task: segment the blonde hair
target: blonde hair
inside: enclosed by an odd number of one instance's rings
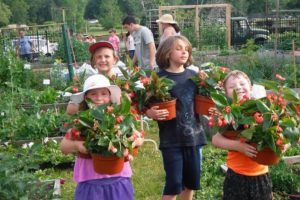
[[[184,67],[186,67],[192,64],[193,61],[192,56],[192,46],[188,39],[186,37],[178,35],[179,36],[171,36],[166,39],[159,47],[156,53],[156,62],[160,69],[165,69],[169,67],[170,65],[169,59],[169,55],[173,47],[179,39],[180,40],[181,40],[187,44],[189,56],[187,61],[184,65]]]
[[[251,87],[251,83],[250,79],[247,74],[239,70],[232,70],[234,71],[230,71],[225,77],[223,81],[223,86],[226,92],[226,84],[229,78],[231,77],[235,77],[235,78],[240,76],[244,78],[248,81],[248,82]]]

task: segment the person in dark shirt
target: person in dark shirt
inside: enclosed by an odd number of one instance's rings
[[[147,116],[158,121],[160,142],[160,149],[162,153],[164,169],[166,174],[165,182],[162,199],[164,200],[169,199],[175,200],[177,195],[182,199],[192,200],[193,194],[193,190],[198,190],[200,187],[200,181],[202,157],[201,149],[206,143],[205,135],[198,116],[194,111],[194,99],[197,92],[197,86],[190,78],[197,73],[187,68],[192,62],[192,47],[189,41],[183,36],[170,36],[160,45],[156,54],[156,61],[160,69],[158,76],[164,76],[175,81],[175,85],[170,92],[172,97],[176,98],[176,118],[168,121],[160,121],[158,120],[165,119],[168,115],[168,111],[164,109],[159,109],[156,105],[146,111]]]

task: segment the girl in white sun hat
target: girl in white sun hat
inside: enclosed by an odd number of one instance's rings
[[[129,162],[125,162],[122,170],[120,173],[111,175],[105,174],[100,174],[94,171],[93,162],[91,158],[82,158],[78,156],[75,161],[73,176],[74,181],[77,183],[74,200],[81,200],[85,199],[94,200],[99,199],[120,200],[118,199],[127,200],[134,200],[134,190],[131,182],[132,170]],[[78,103],[84,103],[88,99],[96,106],[109,103],[120,103],[121,91],[119,87],[115,85],[111,85],[108,79],[104,75],[96,74],[98,75],[93,75],[86,79],[82,92],[72,95],[71,98]],[[61,151],[65,154],[69,154],[78,152],[83,153],[88,153],[84,145],[83,146],[84,141],[74,141],[64,137],[60,145]]]

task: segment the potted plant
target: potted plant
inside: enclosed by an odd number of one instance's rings
[[[131,112],[130,100],[125,96],[123,96],[121,104],[106,104],[95,107],[88,102],[90,109],[80,112],[74,119],[73,127],[70,132],[73,137],[84,137],[85,141],[84,145],[92,156],[94,163],[94,168],[96,172],[106,174],[114,174],[119,172],[123,169],[124,159],[128,158],[132,153],[132,144],[139,138],[143,137],[142,133],[137,130],[137,116]],[[104,164],[113,162],[115,163],[111,165]]]
[[[272,89],[272,93],[269,93],[266,97],[259,99],[250,99],[246,97],[239,101],[235,92],[233,95],[233,99],[228,98],[222,93],[211,93],[211,96],[216,105],[217,111],[212,114],[209,118],[209,126],[213,128],[213,130],[224,134],[224,136],[233,139],[232,134],[230,137],[226,131],[230,125],[234,130],[238,131],[235,137],[239,138],[243,142],[249,143],[255,146],[259,152],[254,160],[259,163],[267,165],[276,164],[283,153],[286,144],[299,145],[300,129],[300,117],[295,106],[300,103],[299,95],[291,89],[284,86],[281,81],[271,81],[265,80],[259,82],[260,85],[264,85],[267,89]],[[268,152],[268,156],[264,155]]]
[[[163,120],[170,120],[176,117],[176,101],[177,100],[172,97],[171,96],[170,91],[175,84],[176,83],[172,80],[165,77],[160,77],[155,73],[157,72],[152,72],[150,76],[151,77],[145,76],[140,76],[139,79],[139,85],[141,86],[135,87],[135,91],[136,95],[134,99],[138,104],[140,107],[141,105],[150,107],[155,106],[159,106],[159,109],[166,109],[170,112],[169,113],[168,117]]]
[[[199,76],[198,75],[191,78],[195,83],[198,87],[198,95],[196,95],[195,100],[195,112],[202,115],[208,115],[208,109],[215,106],[214,102],[211,100],[210,95],[211,92],[220,91],[222,91],[223,80],[229,71],[229,69],[225,67],[221,67],[217,66],[213,63],[210,62],[203,65],[200,68],[206,72],[208,77],[204,79]]]
[[[169,117],[164,120],[169,120],[176,117],[176,100],[172,98],[169,92],[171,90],[175,83],[174,81],[165,77],[159,77],[155,72],[148,70],[143,70],[139,67],[135,66],[135,67],[130,66],[125,70],[121,68],[120,69],[123,75],[121,78],[113,80],[115,84],[122,88],[122,91],[126,91],[131,99],[133,107],[135,107],[139,114],[144,114],[146,107],[157,105],[162,109],[167,108],[169,111]]]

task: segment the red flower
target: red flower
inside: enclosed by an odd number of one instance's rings
[[[243,125],[244,129],[248,129],[249,127],[249,125],[247,124],[245,124]]]
[[[64,128],[66,128],[70,125],[69,124],[65,122],[63,125]]]
[[[63,185],[65,183],[65,179],[61,178],[60,180],[60,184]]]
[[[149,84],[150,82],[150,78],[149,78],[146,76],[141,76],[139,79],[141,83],[145,86]]]
[[[117,116],[116,119],[117,123],[121,123],[123,120],[123,116],[121,115]]]
[[[67,139],[70,139],[70,133],[71,132],[67,131],[64,137]]]
[[[73,87],[72,89],[72,93],[78,93],[78,87]]]
[[[231,110],[230,106],[226,106],[224,109],[226,113],[230,113],[231,111]]]
[[[113,111],[113,107],[111,106],[107,106],[107,111],[108,113],[112,113]]]
[[[75,137],[80,137],[80,131],[73,128],[71,129],[72,137],[77,138]]]

